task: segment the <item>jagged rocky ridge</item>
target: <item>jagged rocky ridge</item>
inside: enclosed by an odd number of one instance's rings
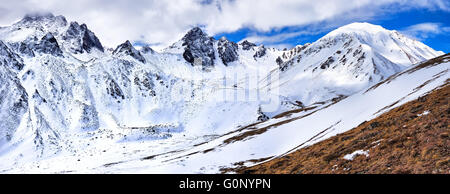
[[[113,52],[114,55],[121,55],[130,56],[143,63],[145,63],[145,59],[141,54],[141,53],[134,48],[131,43],[127,40],[126,42],[118,46],[117,47]]]
[[[221,37],[218,43],[218,52],[221,59],[225,66],[228,63],[238,60],[239,54],[238,56],[237,50],[238,52],[238,46],[236,43],[228,41],[225,37]]]
[[[193,65],[200,65],[204,68],[210,67],[214,66],[215,55],[213,46],[214,44],[214,39],[203,32],[200,28],[196,27],[191,30],[184,36],[182,40],[184,41],[182,45],[186,47],[184,51],[183,56],[185,60]],[[196,59],[200,59],[196,61]]]
[[[70,25],[65,33],[62,37],[65,43],[66,42],[70,43],[69,49],[74,53],[76,54],[86,52],[90,53],[92,49],[95,48],[102,52],[105,50],[104,49],[99,40],[95,35],[94,33],[89,30],[85,24],[80,25],[76,22],[71,22]]]
[[[47,54],[52,54],[56,56],[62,56],[62,49],[74,54],[85,53],[85,52],[90,53],[94,48],[102,52],[105,50],[99,40],[92,31],[89,30],[86,24],[79,25],[76,21],[69,24],[64,16],[55,16],[52,14],[34,15],[27,15],[21,20],[9,27],[1,29],[2,39],[7,41],[21,53],[31,57],[35,54],[30,51],[41,52]]]
[[[218,40],[214,39],[214,37],[208,36],[200,27],[195,27],[188,32],[181,40],[165,50],[164,52],[173,53],[177,53],[181,51],[184,59],[193,66],[198,65],[202,67],[202,69],[208,69],[218,64],[216,59],[220,59],[219,62],[226,66],[233,62],[239,61],[241,52],[249,51],[253,53],[252,55],[255,59],[265,56],[267,49],[262,45],[258,47],[256,44],[251,43],[246,40],[239,44],[228,40],[226,37],[222,37]],[[275,48],[270,52],[276,53]]]

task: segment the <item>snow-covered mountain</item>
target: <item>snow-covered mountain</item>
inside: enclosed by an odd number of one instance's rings
[[[213,145],[225,137],[251,129],[243,126],[258,126],[279,121],[292,113],[307,111],[322,111],[345,98],[359,95],[364,90],[395,74],[422,62],[443,54],[393,31],[389,31],[381,27],[365,23],[355,23],[340,28],[311,44],[300,45],[287,52],[244,41],[235,43],[223,37],[217,40],[198,28],[193,28],[178,42],[158,53],[149,47],[135,48],[129,40],[113,49],[105,49],[93,32],[84,24],[69,22],[62,16],[47,15],[27,15],[20,21],[10,26],[0,28],[0,128],[0,170],[27,171],[38,170],[65,171],[61,168],[79,170],[78,165],[90,171],[99,166],[147,157],[164,153],[176,153],[198,149],[198,144]],[[279,144],[280,151],[294,144]],[[58,159],[63,162],[45,167],[50,162]],[[250,156],[241,157],[229,160],[241,161]],[[392,99],[384,99],[380,104],[387,104]],[[422,79],[431,78],[427,75],[417,75]],[[402,82],[406,86],[413,86]]]
[[[298,46],[291,51],[284,53],[279,60],[279,69],[273,73],[281,75],[278,83],[274,84],[269,83],[271,88],[279,88],[282,94],[288,97],[302,102],[305,104],[311,104],[338,96],[348,96],[364,88],[374,84],[414,64],[444,54],[434,50],[420,42],[408,38],[396,31],[390,31],[379,26],[366,23],[353,23],[334,30],[314,43],[303,46]]]

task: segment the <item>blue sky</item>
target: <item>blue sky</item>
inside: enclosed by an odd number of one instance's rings
[[[234,41],[239,41],[245,38],[251,41],[280,48],[289,47],[314,41],[337,27],[354,22],[367,22],[381,25],[388,29],[394,29],[419,40],[435,49],[450,52],[449,40],[450,28],[449,18],[450,8],[450,0],[133,0],[131,4],[129,0],[30,0],[22,1],[0,0],[0,26],[9,25],[19,20],[25,15],[31,13],[48,12],[66,17],[68,21],[75,21],[86,24],[97,35],[104,46],[114,48],[127,40],[136,43],[151,45],[155,50],[160,50],[179,40],[189,30],[193,27],[200,26],[209,34],[218,38],[224,35]]]
[[[328,23],[326,28],[317,28],[322,22],[307,25],[297,26],[292,26],[271,30],[267,32],[263,32],[250,28],[243,28],[234,32],[228,33],[220,33],[215,35],[215,39],[225,35],[229,39],[237,42],[252,37],[265,37],[268,39],[277,35],[284,38],[277,39],[274,41],[264,41],[265,39],[256,42],[281,48],[290,47],[301,44],[310,43],[315,41],[340,26],[354,22],[368,22],[374,24],[380,25],[389,30],[396,30],[410,37],[422,42],[436,50],[439,50],[448,53],[450,52],[450,12],[439,10],[417,9],[411,9],[403,11],[388,13],[382,13],[369,18],[353,18],[347,21],[332,23]],[[307,31],[311,28],[315,28],[313,31]]]

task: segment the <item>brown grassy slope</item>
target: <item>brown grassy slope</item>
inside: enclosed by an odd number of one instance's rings
[[[248,168],[234,169],[239,173],[326,173],[348,174],[359,173],[432,173],[450,174],[450,151],[449,122],[450,108],[449,101],[450,85],[447,81],[447,85],[427,95],[405,104],[379,116],[371,121],[362,123],[358,127],[308,147],[303,148],[285,156]],[[352,153],[357,150],[368,150],[369,156],[358,155],[352,160],[347,160],[343,158],[346,154]],[[430,114],[418,116],[428,110]]]

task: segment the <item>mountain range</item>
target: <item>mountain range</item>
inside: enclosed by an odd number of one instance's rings
[[[226,168],[238,165],[251,165],[276,158],[349,130],[364,122],[448,83],[448,56],[398,32],[368,23],[353,23],[340,27],[314,42],[283,50],[257,45],[248,41],[233,42],[224,37],[217,40],[196,26],[178,41],[159,52],[147,46],[135,47],[129,40],[113,48],[104,47],[87,25],[67,21],[65,16],[44,15],[28,15],[10,26],[0,28],[0,171],[5,173],[18,172],[97,172],[106,173],[129,172],[173,172],[214,173]]]

